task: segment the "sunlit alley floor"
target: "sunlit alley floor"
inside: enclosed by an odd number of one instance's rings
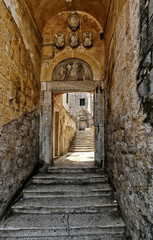
[[[53,162],[55,166],[64,165],[65,166],[72,166],[70,165],[77,166],[87,166],[91,167],[94,166],[94,152],[68,152],[68,153],[62,156],[56,158],[55,157]]]

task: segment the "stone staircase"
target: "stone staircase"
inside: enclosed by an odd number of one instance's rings
[[[33,177],[31,185],[23,191],[23,197],[12,206],[11,215],[0,224],[0,240],[71,240],[125,240],[125,225],[119,214],[117,201],[114,200],[112,189],[108,182],[108,177],[106,173],[94,167],[85,168],[79,167],[50,167],[47,173],[39,173]]]
[[[94,150],[94,130],[92,129],[88,129],[84,131],[77,131],[71,143],[70,147],[68,151],[71,152],[93,152]]]

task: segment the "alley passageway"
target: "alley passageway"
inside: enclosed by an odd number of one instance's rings
[[[0,240],[125,240],[126,236],[134,240],[153,240],[153,0],[0,0]]]

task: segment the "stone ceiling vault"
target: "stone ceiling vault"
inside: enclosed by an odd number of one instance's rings
[[[45,26],[49,20],[57,14],[66,11],[70,11],[74,10],[78,11],[82,11],[86,12],[96,18],[99,23],[101,24],[103,30],[105,27],[107,20],[107,16],[109,9],[109,7],[111,0],[57,0],[25,0],[30,11],[34,19],[41,34]]]

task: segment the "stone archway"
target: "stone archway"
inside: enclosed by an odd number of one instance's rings
[[[95,140],[96,144],[95,149],[95,162],[99,165],[104,166],[103,161],[104,163],[104,152],[102,155],[100,151],[104,151],[104,135],[104,131],[100,129],[104,129],[104,123],[103,119],[101,119],[104,114],[103,101],[98,101],[98,99],[104,99],[104,97],[101,85],[102,85],[102,81],[94,81],[94,74],[89,64],[81,59],[77,58],[69,58],[57,64],[53,72],[52,77],[52,82],[41,82],[41,106],[40,129],[40,159],[46,163],[44,164],[52,164],[53,160],[53,139],[52,135],[53,135],[52,131],[53,123],[52,119],[53,117],[53,93],[78,92],[95,92]],[[97,121],[100,120],[101,125],[97,125]],[[100,113],[98,109],[101,109]]]

